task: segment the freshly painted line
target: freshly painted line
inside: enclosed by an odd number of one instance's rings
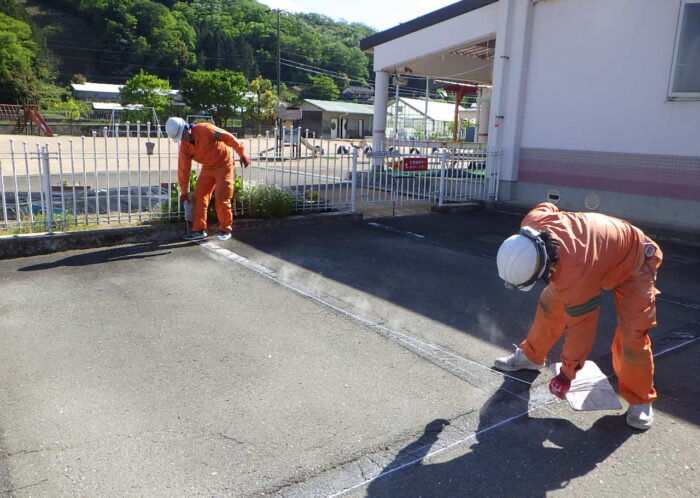
[[[351,487],[329,496],[329,498],[337,497],[364,486],[372,482],[398,471],[406,468],[433,457],[447,450],[460,445],[485,433],[522,417],[532,412],[555,402],[554,400],[540,405],[504,420],[475,433],[467,437],[452,443],[444,447],[429,453],[422,457],[413,460],[388,471],[366,480]]]
[[[687,341],[670,348],[667,349],[653,355],[654,359],[655,358],[662,355],[682,347],[686,346],[699,340],[700,340],[700,336],[695,338]]]

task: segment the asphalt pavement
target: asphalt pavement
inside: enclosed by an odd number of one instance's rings
[[[130,244],[0,261],[0,494],[8,496],[360,496],[385,497],[540,496],[556,493],[568,496],[700,496],[700,382],[700,250],[661,242],[666,258],[659,275],[658,327],[651,332],[656,360],[655,426],[646,433],[627,427],[622,410],[577,412],[548,393],[549,372],[504,374],[490,368],[495,357],[505,355],[523,338],[533,317],[539,287],[529,293],[506,291],[497,275],[494,256],[501,241],[517,229],[519,217],[483,211],[370,218],[360,222],[240,232],[227,242]],[[616,320],[611,296],[605,292],[597,341],[591,356],[616,386],[609,351]],[[557,361],[559,344],[547,360]]]

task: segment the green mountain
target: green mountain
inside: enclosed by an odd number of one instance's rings
[[[32,73],[19,87],[31,87],[32,83],[52,81],[60,85],[66,85],[76,73],[91,81],[121,83],[142,69],[169,81],[175,88],[187,70],[226,69],[241,72],[250,80],[260,75],[273,81],[277,80],[278,63],[282,84],[305,87],[322,75],[330,77],[339,88],[366,83],[371,74],[371,57],[359,50],[359,40],[375,32],[364,24],[339,22],[318,14],[295,14],[273,11],[254,0],[0,0],[0,13],[13,19],[12,23],[0,21],[0,42],[7,40],[23,50],[24,57],[15,60],[0,47],[0,89],[11,72]],[[23,92],[18,89],[12,96],[0,90],[0,103]]]

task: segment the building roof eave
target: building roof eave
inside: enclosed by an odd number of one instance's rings
[[[403,23],[384,31],[375,34],[365,38],[360,41],[360,50],[367,51],[377,46],[447,20],[499,1],[500,0],[462,0],[407,22]]]

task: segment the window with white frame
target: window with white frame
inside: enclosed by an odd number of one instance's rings
[[[669,97],[674,98],[685,98],[700,99],[700,0],[683,0],[681,4],[670,84]]]

